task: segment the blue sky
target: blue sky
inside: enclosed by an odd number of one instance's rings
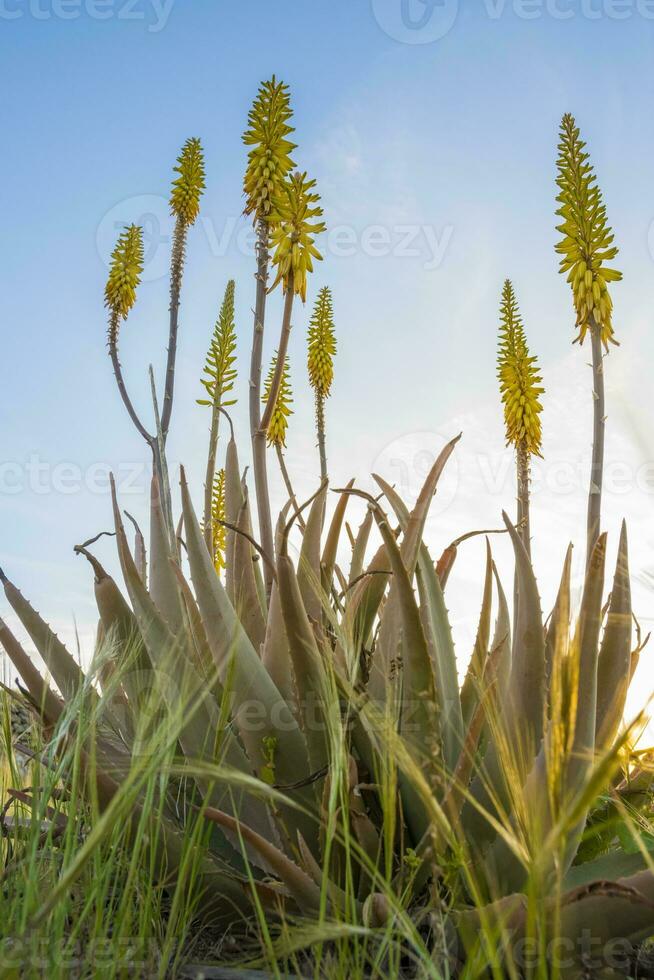
[[[321,284],[333,287],[339,347],[334,395],[327,408],[332,484],[379,469],[411,497],[429,455],[461,427],[464,431],[458,463],[428,528],[434,552],[468,528],[497,526],[502,507],[513,508],[511,458],[505,451],[495,378],[497,310],[502,280],[513,278],[533,351],[539,356],[547,390],[544,419],[546,460],[534,498],[534,551],[545,607],[550,604],[567,538],[576,540],[578,569],[583,557],[585,468],[590,436],[589,351],[571,347],[573,328],[569,290],[556,271],[554,206],[557,129],[562,112],[573,111],[587,140],[616,234],[625,281],[614,288],[616,332],[622,344],[607,361],[609,462],[617,473],[606,503],[606,526],[615,542],[619,517],[630,517],[640,614],[646,626],[652,615],[648,577],[652,544],[651,398],[654,214],[653,156],[654,4],[648,0],[464,0],[425,4],[420,0],[241,1],[204,0],[0,0],[0,178],[3,232],[0,238],[2,353],[0,360],[0,563],[68,639],[76,619],[86,652],[95,625],[90,577],[71,546],[111,524],[101,475],[109,466],[122,477],[125,507],[145,516],[144,451],[119,402],[106,352],[102,298],[108,252],[119,224],[140,219],[146,224],[149,260],[137,307],[121,334],[122,360],[135,401],[148,413],[147,365],[163,376],[167,310],[167,196],[174,158],[188,135],[202,138],[208,170],[201,223],[191,231],[182,304],[177,402],[170,448],[172,461],[185,461],[200,494],[208,418],[195,403],[203,358],[227,278],[236,278],[239,369],[237,428],[246,462],[246,377],[253,296],[253,270],[240,186],[245,157],[240,136],[259,81],[275,72],[291,85],[299,164],[318,180],[330,231],[321,242],[325,257],[311,282],[308,308],[296,310],[291,348],[295,403],[287,457],[300,493],[313,490],[316,478],[311,399],[304,371],[304,339],[311,302]],[[452,583],[451,608],[465,662],[481,584],[482,543],[469,544]],[[275,345],[281,298],[271,298],[266,354]],[[510,576],[506,542],[494,540],[499,559]],[[110,542],[99,553],[112,565]],[[283,499],[274,475],[275,500]]]

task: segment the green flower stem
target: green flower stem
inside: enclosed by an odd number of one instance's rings
[[[263,219],[258,220],[257,259],[257,283],[250,371],[249,394],[249,406],[255,488],[261,545],[268,556],[272,558],[274,554],[271,512],[266,463],[266,443],[265,434],[260,431],[261,380],[263,343],[269,264],[269,252],[268,248],[269,236],[268,223]],[[264,578],[268,595],[272,588],[272,576],[267,563],[264,563]]]
[[[164,442],[167,438],[171,418],[173,402],[176,358],[181,284],[183,272],[188,224],[178,215],[175,226],[171,262],[169,339],[164,396],[162,408],[161,426]]]
[[[272,417],[282,381],[286,360],[291,327],[291,321],[294,297],[293,278],[292,271],[289,275],[288,287],[285,294],[284,309],[275,372],[266,404],[259,428],[266,433]]]
[[[600,533],[604,454],[605,430],[605,392],[601,333],[594,319],[591,325],[591,338],[593,385],[593,444],[587,516],[587,568]]]
[[[315,399],[316,403],[316,420],[321,473],[321,483],[327,479],[327,466],[326,451],[325,428],[324,398],[317,390]]]

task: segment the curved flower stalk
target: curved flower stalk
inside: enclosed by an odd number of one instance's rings
[[[289,88],[274,77],[262,83],[248,116],[248,127],[242,138],[245,145],[249,147],[247,168],[244,176],[245,214],[252,216],[257,230],[257,281],[249,385],[249,403],[250,431],[253,448],[253,465],[260,537],[266,553],[272,553],[273,539],[266,465],[265,440],[260,434],[262,357],[269,268],[269,242],[270,224],[267,220],[274,197],[294,165],[291,155],[296,146],[288,139],[293,132]],[[271,587],[270,574],[266,572],[267,587]]]
[[[200,139],[191,138],[186,141],[178,158],[175,171],[178,175],[172,186],[170,201],[171,213],[176,219],[173,237],[170,282],[170,317],[168,353],[164,394],[161,418],[162,437],[165,442],[169,429],[173,403],[180,297],[188,229],[196,222],[200,208],[200,199],[205,188],[205,175],[203,154]]]
[[[530,356],[524,329],[512,283],[507,279],[504,284],[501,301],[498,352],[498,376],[504,411],[507,444],[515,447],[517,462],[517,493],[518,505],[517,526],[527,554],[531,551],[529,492],[529,463],[532,455],[540,456],[542,435],[540,416],[543,409],[538,397],[544,392],[535,356]]]
[[[236,403],[236,399],[227,399],[226,396],[233,391],[236,374],[235,364],[236,358],[236,336],[234,316],[235,282],[231,279],[227,284],[218,319],[216,323],[206,359],[204,371],[205,377],[201,379],[209,398],[199,399],[197,404],[211,408],[211,419],[205,483],[203,526],[209,552],[213,554],[215,550],[211,540],[213,525],[211,518],[220,415],[222,410]]]
[[[324,403],[331,393],[334,372],[333,359],[336,352],[336,343],[331,290],[324,286],[319,292],[310,323],[308,334],[308,344],[307,363],[310,384],[315,394],[316,410],[316,420],[321,469],[321,478],[323,482],[327,477],[327,462],[326,457]]]
[[[567,113],[561,120],[557,184],[559,188],[557,215],[563,219],[557,229],[563,236],[555,250],[561,255],[560,272],[566,274],[572,289],[578,332],[577,341],[582,345],[588,332],[591,339],[593,377],[594,429],[587,523],[587,563],[600,533],[605,429],[605,401],[602,347],[607,352],[609,343],[616,344],[612,320],[612,301],[608,284],[622,280],[622,273],[606,265],[618,255],[613,233],[607,221],[606,210],[588,154],[573,116]]]

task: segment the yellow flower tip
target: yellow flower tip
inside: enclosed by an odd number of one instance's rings
[[[115,341],[118,321],[127,317],[136,300],[136,289],[140,282],[143,269],[143,234],[141,226],[129,225],[120,235],[112,254],[109,274],[105,289],[105,305],[109,310],[112,323],[110,339]]]
[[[498,376],[504,411],[507,444],[526,450],[528,454],[541,456],[542,431],[540,417],[543,408],[538,398],[544,391],[536,357],[530,356],[522,321],[511,281],[507,279],[504,284],[501,303],[498,349]]]
[[[328,397],[332,386],[334,370],[333,365],[333,359],[336,352],[336,344],[331,290],[327,287],[323,287],[318,294],[308,332],[308,355],[307,362],[310,383],[316,394],[323,398]]]
[[[570,113],[562,117],[560,133],[557,185],[559,189],[557,214],[562,220],[557,229],[562,236],[555,249],[561,257],[560,272],[566,274],[572,290],[578,331],[577,341],[582,344],[589,330],[598,329],[603,344],[616,343],[612,323],[612,302],[608,287],[609,283],[620,281],[623,274],[607,265],[618,255],[612,231],[607,221],[606,210],[594,171],[574,117]]]
[[[244,178],[245,214],[254,216],[255,220],[265,218],[271,210],[273,199],[289,173],[295,165],[290,155],[297,146],[288,139],[293,130],[289,122],[292,116],[289,87],[272,76],[271,80],[262,83],[248,116],[248,128],[243,135],[244,144],[251,147]]]
[[[271,291],[281,282],[285,293],[291,289],[306,302],[307,274],[313,271],[313,260],[322,260],[322,256],[314,244],[316,236],[326,229],[325,223],[319,220],[323,214],[319,194],[315,191],[316,181],[308,179],[306,173],[295,172],[281,187],[273,200],[271,209],[266,218],[272,228],[270,240],[273,251],[273,265],[276,269],[276,278],[272,285]]]
[[[269,446],[285,447],[289,416],[293,414],[291,407],[293,401],[290,380],[290,372],[288,356],[286,357],[280,386],[274,410],[271,417],[267,432],[267,441]],[[276,369],[277,361],[277,352],[272,360],[268,375],[265,382],[261,400],[265,404],[268,399]]]
[[[214,480],[212,500],[212,534],[214,557],[214,566],[217,573],[226,567],[225,559],[226,547],[226,529],[223,523],[225,519],[225,472],[222,468],[216,475]]]
[[[200,208],[200,199],[205,188],[205,173],[202,147],[199,139],[191,138],[186,141],[178,158],[174,171],[178,175],[172,185],[170,201],[171,213],[188,226],[192,225],[197,219]]]

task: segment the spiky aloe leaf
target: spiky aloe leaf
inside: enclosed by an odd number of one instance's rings
[[[182,628],[183,612],[178,583],[170,561],[176,557],[171,548],[160,492],[159,479],[154,474],[151,485],[150,524],[150,561],[149,594],[160,614],[175,635]]]
[[[460,438],[460,435],[447,444],[436,459],[424,483],[416,503],[408,518],[401,546],[402,561],[410,581],[415,573],[422,537],[430,506],[441,475],[448,460]],[[397,635],[395,631],[394,614],[388,612],[397,606],[399,584],[394,577],[389,591],[384,618],[380,627],[371,676],[370,691],[376,700],[383,701],[387,683],[391,661],[397,656]],[[376,475],[372,474],[384,492],[388,484]],[[379,524],[376,512],[373,513]]]
[[[242,822],[221,811],[208,807],[204,812],[206,818],[236,836],[240,836],[250,847],[256,850],[287,888],[302,912],[317,912],[321,903],[321,890],[304,871],[272,843]]]
[[[321,540],[325,514],[327,487],[326,482],[315,497],[310,508],[303,537],[298,566],[297,577],[304,607],[310,620],[316,624],[320,624],[322,619],[323,599],[321,581]]]
[[[191,575],[206,633],[222,682],[229,685],[234,702],[234,716],[252,767],[256,772],[268,764],[264,743],[265,738],[277,739],[277,770],[280,783],[290,784],[309,774],[305,741],[291,713],[271,679],[238,620],[225,591],[212,566],[191,501],[186,479],[182,473],[181,490]],[[248,706],[253,704],[257,706],[257,724],[253,726],[247,716]]]
[[[329,751],[328,678],[315,635],[303,602],[297,575],[288,551],[288,536],[291,525],[287,525],[281,537],[277,558],[277,581],[284,624],[292,662],[300,714],[312,770],[316,771],[326,766],[329,756]]]
[[[6,597],[31,639],[65,700],[72,700],[85,684],[85,676],[79,665],[58,637],[13,584],[0,568],[0,580],[3,584]],[[89,688],[89,695],[92,701],[97,702],[97,695]]]
[[[487,552],[486,559],[486,568],[481,610],[473,652],[468,667],[461,692],[461,700],[464,725],[467,730],[477,706],[483,680],[484,672],[489,651],[492,604],[493,569],[492,556],[489,543],[487,538],[486,543]]]
[[[436,683],[436,691],[439,698],[444,759],[448,769],[452,771],[459,757],[464,741],[464,728],[460,697],[456,659],[450,623],[440,583],[427,546],[421,542],[416,573],[420,604],[420,614],[432,661]],[[403,531],[407,530],[409,519],[409,511],[395,490],[378,476],[377,481],[394,510]]]
[[[226,565],[225,584],[228,597],[256,650],[260,649],[265,633],[265,597],[260,569],[259,555],[251,544],[252,526],[246,485],[240,474],[236,442],[232,436],[228,444],[225,465],[225,510],[226,520],[230,526],[226,529],[225,561]]]
[[[19,642],[4,621],[0,618],[0,642],[25,684],[33,701],[42,713],[44,720],[51,725],[56,723],[62,714],[64,707],[62,703],[46,683]]]
[[[623,715],[628,687],[630,681],[632,621],[631,597],[626,523],[623,522],[607,620],[599,655],[598,668],[596,741],[599,748],[608,747],[616,736]]]
[[[343,494],[339,498],[335,508],[327,535],[320,563],[323,592],[330,597],[333,584],[333,579],[342,527],[349,498],[349,494]],[[346,486],[346,490],[351,490],[355,482],[353,478]]]
[[[352,554],[348,580],[350,587],[357,581],[364,571],[365,556],[368,545],[370,534],[374,521],[372,511],[368,509],[356,535],[352,549]]]

